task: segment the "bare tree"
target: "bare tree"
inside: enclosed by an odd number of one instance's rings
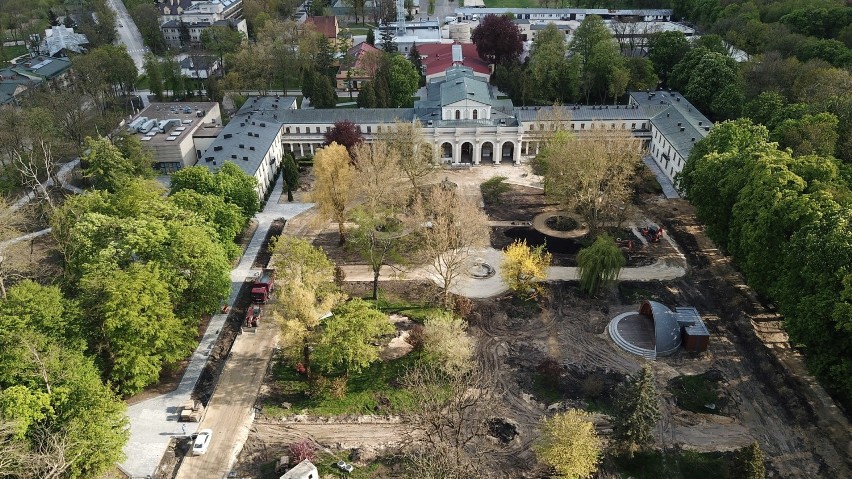
[[[424,137],[423,131],[419,124],[404,122],[398,122],[392,125],[386,125],[378,136],[388,144],[391,150],[397,152],[398,167],[404,174],[417,193],[419,187],[433,175],[437,168],[431,143],[427,142]]]
[[[468,266],[469,260],[477,248],[487,245],[489,234],[486,217],[473,198],[457,193],[455,186],[446,181],[435,186],[423,197],[418,197],[412,209],[412,229],[420,232],[419,247],[429,268],[439,280],[444,293],[444,302],[449,302],[450,289]]]
[[[500,400],[493,395],[491,389],[495,381],[493,373],[476,364],[470,368],[451,373],[436,368],[420,366],[409,370],[402,379],[403,385],[412,392],[416,405],[406,418],[410,431],[407,436],[407,453],[412,462],[412,466],[421,469],[411,477],[446,477],[451,478],[474,477],[473,471],[480,468],[483,456],[494,447],[487,438],[490,420],[498,416],[502,410]],[[438,461],[430,466],[429,460]]]
[[[30,459],[26,442],[23,440],[15,438],[18,428],[16,424],[12,421],[2,420],[0,423],[0,452],[0,477],[32,477],[26,472],[30,463]]]
[[[58,479],[64,477],[69,468],[82,458],[84,449],[77,447],[73,440],[63,431],[52,431],[42,428],[38,428],[33,435],[34,443],[32,450],[30,466],[33,472],[33,477],[44,479]]]

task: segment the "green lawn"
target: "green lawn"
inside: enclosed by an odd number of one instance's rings
[[[15,58],[19,56],[27,53],[27,48],[23,45],[17,45],[11,46],[3,47],[2,56],[0,59],[6,62],[10,62]]]
[[[730,477],[729,466],[734,454],[726,453],[700,453],[692,451],[669,452],[664,455],[658,451],[637,453],[631,458],[622,455],[614,458],[617,466],[623,477],[632,477],[636,479],[656,479],[660,478],[675,479],[726,479]]]
[[[414,404],[412,395],[407,390],[400,388],[396,382],[408,369],[424,358],[421,353],[415,351],[396,360],[375,363],[359,374],[351,374],[348,381],[346,393],[341,399],[314,399],[306,397],[304,393],[309,386],[304,377],[298,374],[290,362],[279,362],[274,367],[275,378],[284,392],[284,400],[292,404],[292,409],[286,410],[275,404],[268,403],[263,406],[265,414],[272,416],[307,413],[323,416],[333,416],[347,414],[397,413],[411,409]]]
[[[676,398],[678,406],[682,408],[696,413],[713,414],[721,414],[720,409],[721,406],[718,393],[718,380],[710,377],[706,373],[698,375],[679,376],[673,379],[669,383],[669,389]],[[716,408],[709,408],[704,406],[712,403]]]
[[[408,317],[414,322],[423,323],[427,317],[433,314],[443,312],[443,309],[423,303],[412,302],[402,299],[384,291],[380,291],[379,299],[376,303],[377,308],[381,311],[387,314],[396,313]]]

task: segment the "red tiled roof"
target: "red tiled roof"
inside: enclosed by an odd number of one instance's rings
[[[453,65],[452,50],[452,44],[424,44],[416,46],[423,59],[422,61],[426,69],[427,76],[443,72],[448,68]],[[489,75],[491,71],[488,63],[481,59],[476,51],[475,44],[461,44],[463,61],[462,65],[470,68],[475,72]]]
[[[352,47],[348,50],[347,55],[354,57],[354,61],[353,66],[354,69],[360,69],[362,66],[362,60],[365,54],[372,52],[379,52],[379,49],[365,42],[362,42]]]
[[[313,25],[317,31],[323,34],[326,38],[333,39],[337,38],[338,29],[337,28],[337,21],[335,16],[316,16],[312,17],[308,17],[305,21],[305,23]]]

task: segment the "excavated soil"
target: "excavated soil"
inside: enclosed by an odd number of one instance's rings
[[[474,310],[469,316],[471,334],[476,338],[475,358],[496,374],[493,393],[503,399],[499,420],[514,427],[513,434],[501,434],[507,428],[495,422],[493,433],[509,440],[490,439],[497,451],[489,455],[490,471],[503,471],[487,477],[542,477],[531,447],[539,434],[540,418],[570,407],[586,407],[605,412],[616,384],[639,370],[644,360],[618,349],[605,334],[608,321],[618,313],[634,310],[642,299],[655,299],[671,306],[695,306],[711,331],[709,351],[699,354],[682,352],[650,363],[656,375],[662,418],[657,427],[657,447],[668,450],[731,451],[758,440],[767,458],[768,478],[852,478],[849,421],[806,373],[795,350],[790,349],[776,313],[764,305],[743,283],[742,278],[704,235],[687,202],[680,200],[663,201],[651,196],[643,198],[642,213],[662,224],[688,262],[688,274],[674,281],[624,282],[593,299],[580,293],[575,283],[552,283],[549,299],[539,305],[520,304],[507,296],[473,301]],[[258,477],[261,464],[283,453],[287,443],[304,436],[331,448],[367,448],[380,451],[397,446],[404,424],[367,418],[307,419],[298,422],[256,421],[239,461],[242,472],[254,471]],[[719,377],[719,393],[725,404],[723,414],[700,414],[682,410],[666,387],[674,377],[712,372]],[[559,363],[557,384],[545,395],[534,379],[547,359]],[[495,219],[517,220],[518,210],[543,206],[530,199],[506,210],[511,213],[494,212]],[[417,300],[422,291],[400,287],[406,283],[393,283],[394,292]],[[598,413],[595,422],[599,432],[609,434],[606,416]]]

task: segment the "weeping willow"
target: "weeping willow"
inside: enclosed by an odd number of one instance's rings
[[[615,241],[608,235],[602,233],[591,246],[580,251],[577,258],[578,266],[578,273],[581,289],[594,296],[603,286],[618,278],[621,269],[625,264],[625,259]]]

